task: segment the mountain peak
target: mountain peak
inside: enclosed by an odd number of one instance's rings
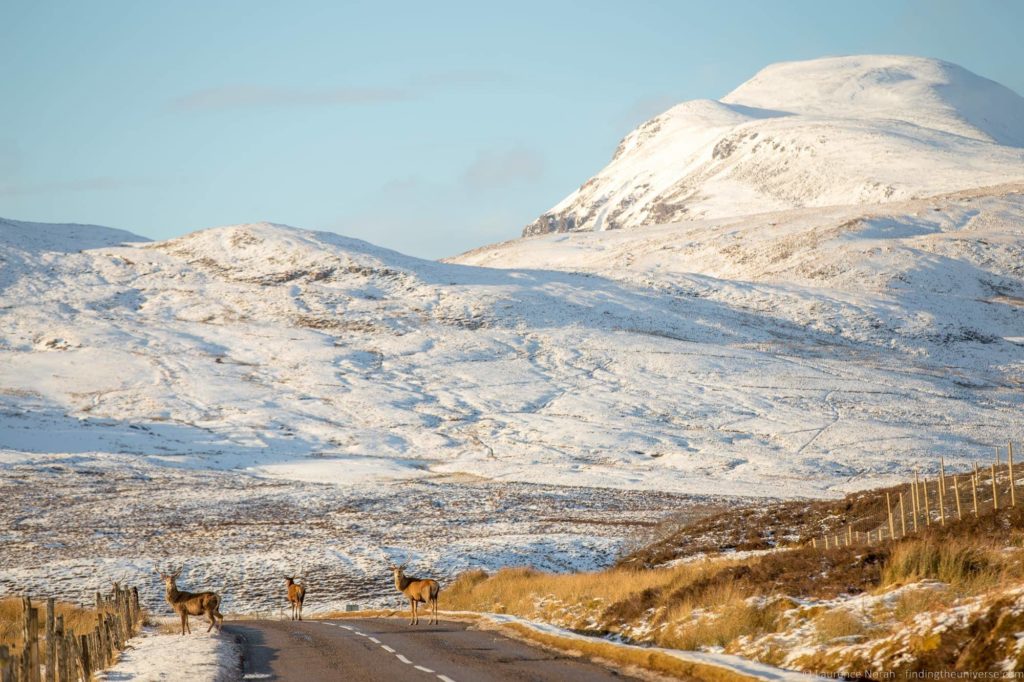
[[[884,203],[1024,179],[1024,98],[999,84],[942,60],[906,56],[866,55],[781,63],[768,66],[720,100],[695,100],[682,103],[638,127],[623,139],[609,165],[523,231],[524,235],[571,231],[596,231],[816,206]]]
[[[768,66],[723,98],[721,102],[759,108],[786,110],[795,114],[860,119],[892,119],[955,134],[1005,145],[1024,146],[1024,99],[1006,87],[949,62],[928,58],[892,55],[857,55],[778,63]]]

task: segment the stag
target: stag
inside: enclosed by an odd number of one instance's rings
[[[223,618],[219,611],[220,597],[215,592],[203,592],[195,593],[178,591],[176,584],[176,580],[180,574],[182,567],[169,574],[160,574],[166,589],[165,597],[167,602],[181,618],[182,635],[186,634],[186,630],[191,634],[188,618],[189,615],[199,616],[205,614],[210,622],[209,633],[216,624],[219,632],[222,628]]]
[[[428,619],[428,624],[437,624],[437,603],[440,586],[437,581],[432,579],[422,579],[406,576],[404,572],[406,564],[389,566],[394,576],[396,589],[408,598],[411,606],[412,618],[410,625],[418,624],[419,616],[417,607],[420,602],[426,604],[430,610],[431,618]]]
[[[286,577],[287,597],[291,605],[291,620],[295,620],[297,615],[298,620],[302,621],[302,609],[306,591],[306,587],[295,582],[294,577]]]

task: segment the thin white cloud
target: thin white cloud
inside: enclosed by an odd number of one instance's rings
[[[543,176],[545,163],[543,156],[536,152],[525,148],[515,148],[504,150],[489,150],[481,151],[463,174],[462,180],[467,187],[478,190],[504,187],[513,184],[532,183],[540,180]]]
[[[108,190],[115,190],[120,189],[133,183],[123,181],[108,177],[98,177],[78,180],[50,182],[26,185],[0,185],[0,196],[23,196],[45,194],[56,194],[68,192]]]
[[[502,72],[489,70],[463,69],[425,73],[413,78],[412,83],[418,88],[425,88],[431,90],[452,87],[475,87],[491,85],[507,84],[512,80],[510,76]]]
[[[115,191],[144,187],[163,186],[185,182],[180,178],[144,178],[126,179],[104,176],[100,177],[23,184],[7,183],[0,182],[0,196],[7,197],[59,194],[74,192]]]
[[[258,86],[245,86],[237,85],[200,90],[174,99],[170,104],[172,109],[192,111],[201,110],[216,110],[236,108],[303,107],[358,105],[385,103],[407,100],[413,96],[409,91],[395,88],[345,87],[320,90]]]
[[[616,118],[615,123],[616,128],[628,131],[664,112],[682,101],[679,97],[663,94],[640,98],[635,101]]]

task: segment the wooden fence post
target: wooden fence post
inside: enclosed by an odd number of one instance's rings
[[[923,485],[924,504],[925,514],[925,520],[926,526],[930,526],[930,508],[928,491],[927,486],[927,478],[925,478]]]
[[[138,588],[134,585],[131,589],[131,599],[133,618],[133,622],[135,626],[135,632],[136,634],[141,631],[142,618],[139,600]]]
[[[82,678],[87,681],[91,679],[92,671],[92,662],[90,659],[90,649],[88,641],[88,637],[85,633],[79,636],[79,649]]]
[[[64,616],[56,616],[55,629],[55,639],[56,671],[58,682],[67,682],[68,680],[64,641]]]
[[[915,533],[918,531],[918,515],[919,511],[917,503],[917,496],[916,485],[912,481],[911,494],[912,520],[912,526]]]
[[[72,682],[76,682],[79,678],[80,660],[80,653],[78,645],[78,640],[73,632],[68,632],[66,635],[68,642],[70,656],[69,657],[69,671]]]
[[[52,597],[47,599],[45,629],[46,627],[46,682],[54,682],[56,669],[55,660],[56,645],[54,635],[55,613],[55,598]]]
[[[97,626],[95,629],[96,637],[98,641],[100,665],[103,667],[107,667],[108,657],[108,645],[104,637],[103,630],[103,625],[102,614],[97,613]]]
[[[946,481],[944,469],[944,457],[940,455],[940,500],[944,496],[946,489]]]
[[[945,493],[944,491],[945,485],[944,483],[938,487],[938,501],[940,520],[941,525],[944,527],[945,523],[945,516],[944,512],[945,500]]]
[[[991,475],[992,479],[991,482],[993,498],[993,510],[996,511],[999,509],[998,500],[998,492],[996,480],[996,470],[994,462],[991,466]]]
[[[1008,444],[1008,469],[1011,507],[1015,507],[1015,482],[1013,460],[1013,445],[1011,440]]]
[[[906,524],[905,517],[904,495],[901,491],[899,498],[900,519],[901,529],[901,533],[904,538],[907,534]]]
[[[957,517],[958,521],[962,520],[962,514],[960,494],[959,485],[959,476],[955,474],[953,478],[954,482],[954,489],[956,504],[957,513]]]
[[[0,682],[13,682],[14,676],[13,660],[10,655],[8,647],[5,645],[0,645]]]
[[[133,621],[131,615],[131,606],[129,593],[127,589],[121,589],[121,616],[124,623],[125,641],[127,642],[134,634],[134,630]]]
[[[895,529],[892,508],[890,498],[890,494],[886,491],[886,501],[888,517],[888,521],[890,534],[890,539],[895,539]]]
[[[68,653],[68,661],[69,679],[73,682],[77,682],[78,676],[79,653],[77,649],[77,641],[73,632],[67,632],[65,635]]]
[[[854,539],[852,527],[852,524],[848,524],[848,528],[847,535],[848,546],[852,546],[854,543]]]
[[[973,508],[976,518],[979,516],[979,511],[977,493],[978,481],[978,477],[976,471],[972,478],[972,484],[971,488],[972,490]]]
[[[124,648],[123,640],[121,639],[119,630],[116,626],[116,623],[113,615],[108,614],[106,620],[108,632],[115,649],[119,651]]]
[[[923,506],[919,496],[920,494],[920,483],[919,478],[918,471],[919,470],[915,469],[915,477],[914,481],[915,493],[915,506],[919,512]]]
[[[39,628],[39,614],[37,608],[32,607],[30,598],[26,596],[23,600],[24,633],[26,649],[29,653],[30,677],[26,682],[41,682],[40,667],[40,651],[38,638]]]

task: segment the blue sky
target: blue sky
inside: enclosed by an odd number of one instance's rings
[[[430,259],[519,235],[519,230],[606,164],[619,139],[637,124],[685,98],[720,97],[771,62],[853,53],[900,53],[944,58],[1024,93],[1024,2],[598,2],[432,3],[252,2],[38,2],[10,0],[0,7],[0,216],[24,220],[104,224],[159,239],[218,225],[265,220],[346,234]]]

